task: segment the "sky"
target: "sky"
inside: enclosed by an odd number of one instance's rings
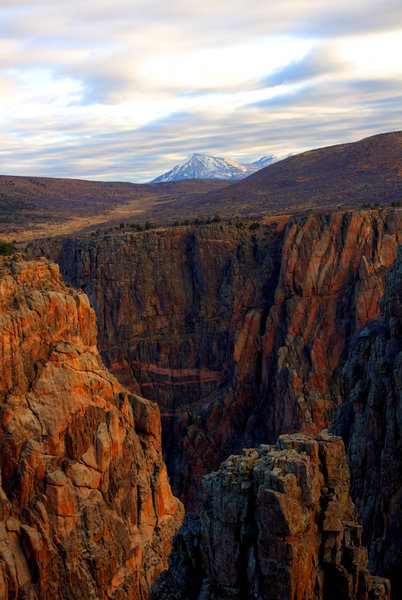
[[[313,148],[357,140],[378,133],[402,129],[402,0],[247,0],[39,0],[0,0],[0,174],[80,178],[97,180],[145,182],[170,169],[195,151],[250,163],[264,155],[285,156]]]

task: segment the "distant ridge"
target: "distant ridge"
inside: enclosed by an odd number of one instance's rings
[[[402,202],[402,130],[376,135],[354,142],[320,148],[291,156],[259,170],[241,181],[234,182],[222,189],[199,195],[193,202],[191,208],[192,214],[204,214],[220,211],[220,214],[237,214],[247,215],[292,213],[315,209],[354,208],[361,207],[370,203],[382,205]],[[186,207],[190,209],[186,203],[175,202],[174,209],[184,215]]]
[[[263,157],[251,164],[241,163],[231,159],[207,155],[200,153],[193,153],[191,156],[179,163],[169,171],[154,179],[151,183],[158,183],[185,180],[186,179],[214,179],[232,181],[242,179],[273,162],[278,159],[272,155]]]
[[[397,209],[402,203],[402,130],[376,135],[354,142],[320,148],[291,156],[267,166],[239,181],[229,181],[221,179],[191,179],[151,184],[139,184],[119,182],[104,182],[36,177],[0,176],[0,238],[19,241],[54,235],[63,235],[114,226],[118,228],[121,223],[150,221],[159,225],[204,219],[217,215],[233,219],[253,219],[318,211],[387,207],[393,204]]]

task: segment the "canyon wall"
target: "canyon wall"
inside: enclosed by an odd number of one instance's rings
[[[173,535],[180,526],[183,510],[181,503],[172,495],[161,453],[159,410],[155,404],[125,390],[104,366],[98,353],[95,315],[85,294],[65,285],[59,275],[58,266],[45,260],[29,261],[16,258],[0,259],[0,375],[2,384],[0,394],[0,597],[9,600],[69,600],[73,598],[127,600],[147,598],[151,583],[166,565]]]
[[[257,448],[244,450],[242,455],[229,457],[217,471],[204,477],[203,505],[199,516],[189,516],[175,538],[168,571],[164,572],[151,591],[151,600],[242,600],[249,598],[264,600],[385,600],[390,598],[389,580],[371,576],[367,568],[367,551],[361,544],[362,527],[357,522],[356,511],[349,495],[349,476],[343,441],[338,437],[331,436],[324,430],[316,439],[300,434],[280,436],[275,446],[264,445]]]
[[[134,234],[109,235],[78,240],[66,240],[58,259],[63,273],[69,281],[87,292],[98,318],[102,356],[120,381],[132,389],[159,403],[162,416],[165,453],[173,489],[191,507],[198,507],[202,475],[216,468],[229,454],[263,442],[274,442],[278,434],[299,431],[314,435],[330,423],[342,399],[340,373],[351,337],[379,315],[379,301],[384,291],[384,273],[396,256],[396,246],[401,241],[402,211],[390,209],[381,211],[340,212],[291,218],[284,234],[266,226],[253,231],[217,224]]]
[[[370,549],[370,568],[375,572],[391,578],[394,598],[402,598],[402,377],[402,247],[398,247],[398,256],[386,274],[386,292],[380,301],[381,318],[367,324],[351,342],[348,356],[341,374],[343,402],[336,415],[331,429],[343,437],[347,448],[352,484],[351,492],[355,500],[363,528],[363,541]]]

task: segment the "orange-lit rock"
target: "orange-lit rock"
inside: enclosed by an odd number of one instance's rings
[[[58,273],[58,267],[47,261],[25,261],[16,258],[0,260],[0,379],[2,383],[0,395],[0,597],[8,599],[27,598],[34,600],[65,600],[74,598],[123,599],[145,598],[153,580],[165,566],[173,535],[180,525],[183,509],[178,500],[172,496],[165,467],[161,457],[159,412],[155,405],[126,391],[106,369],[97,352],[95,316],[85,295],[64,285]]]

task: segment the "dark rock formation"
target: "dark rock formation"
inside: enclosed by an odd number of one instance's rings
[[[349,478],[343,441],[323,431],[316,439],[300,434],[279,436],[276,446],[264,446],[244,451],[242,456],[230,456],[217,472],[204,477],[204,504],[199,517],[189,516],[174,540],[174,548],[169,559],[169,568],[156,583],[151,592],[150,600],[246,600],[250,599],[273,600],[387,600],[390,593],[389,580],[373,577],[367,569],[367,551],[361,544],[361,527],[357,522],[355,509],[349,495]]]
[[[342,371],[342,390],[344,401],[336,415],[332,430],[345,439],[352,484],[351,493],[359,513],[359,519],[363,526],[363,539],[369,550],[370,568],[376,572],[392,579],[394,598],[402,598],[402,353],[402,247],[399,247],[398,257],[387,272],[385,293],[381,301],[381,319],[368,324],[352,342],[347,360]]]
[[[219,225],[80,240],[66,240],[59,259],[63,273],[73,284],[87,291],[98,318],[102,355],[119,380],[134,390],[159,403],[163,420],[165,453],[174,491],[191,506],[196,506],[201,475],[215,469],[229,454],[262,442],[273,442],[280,433],[300,431],[314,435],[330,423],[342,399],[339,375],[350,338],[368,322],[380,316],[378,302],[384,291],[384,273],[395,257],[397,243],[401,240],[402,211],[391,210],[344,212],[291,218],[283,240],[265,226],[254,232]]]
[[[180,525],[183,510],[179,501],[172,496],[165,467],[161,457],[159,412],[156,405],[125,390],[103,365],[97,350],[95,315],[85,294],[63,285],[57,265],[45,261],[23,261],[19,259],[2,259],[0,263],[0,388],[0,597],[9,600],[70,600],[74,598],[93,600],[146,598],[152,582],[164,567],[174,534]]]

